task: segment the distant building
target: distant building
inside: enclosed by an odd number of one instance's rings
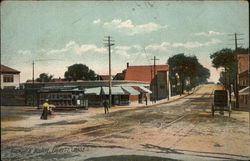
[[[238,72],[239,74],[249,69],[248,62],[248,56],[249,58],[248,54],[239,54],[237,55],[238,61]]]
[[[245,71],[238,74],[239,78],[239,89],[242,89],[248,86],[248,78],[249,80],[248,70]]]
[[[1,75],[1,89],[8,88],[18,88],[20,83],[20,71],[16,70],[1,64],[1,71],[0,69]]]
[[[239,102],[241,107],[243,107],[247,106],[249,99],[248,101],[249,95],[248,91],[249,85],[248,86],[249,77],[248,73],[249,71],[249,61],[248,59],[249,55],[247,54],[239,54],[237,55],[238,63],[238,75],[239,93]]]
[[[128,62],[127,65],[127,69],[123,70],[123,72],[121,73],[117,73],[117,75],[113,78],[117,80],[137,81],[145,82],[150,83],[150,90],[153,92],[151,96],[151,99],[161,99],[168,98],[169,96],[170,91],[169,88],[168,69],[168,65],[156,65],[154,70],[154,66],[153,65],[133,66],[129,66]]]
[[[42,104],[45,99],[49,99],[49,102],[59,107],[77,107],[92,106],[90,107],[97,106],[102,106],[102,101],[108,98],[108,90],[109,82],[105,80],[94,80],[92,81],[78,81],[46,82],[34,82],[34,85],[32,82],[28,82],[21,84],[24,88],[25,92],[25,99],[26,105],[31,105],[38,106]],[[126,81],[112,80],[112,105],[127,105],[133,102],[139,102],[139,95],[145,95],[145,93],[152,93],[144,87],[149,87],[149,83],[145,82],[133,81]],[[135,90],[134,87],[138,87],[138,90]]]
[[[98,75],[98,79],[101,80],[109,80],[109,75]],[[113,78],[113,76],[111,76],[111,81]]]
[[[52,81],[53,82],[63,82],[68,81],[66,79],[62,79],[61,77],[57,78],[53,78]]]
[[[65,79],[63,79],[59,77],[60,78],[51,78],[53,79],[49,82],[56,82],[54,83],[63,82],[69,82]],[[33,82],[33,80],[29,79],[25,82],[30,83],[32,83]],[[34,81],[34,82],[40,82],[36,80],[35,80]]]

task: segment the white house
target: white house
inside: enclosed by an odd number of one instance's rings
[[[20,71],[18,71],[9,67],[5,66],[1,64],[0,73],[1,75],[0,80],[1,78],[1,89],[6,88],[18,88],[20,83]]]

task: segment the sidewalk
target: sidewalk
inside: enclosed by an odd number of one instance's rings
[[[141,103],[135,102],[130,103],[130,105],[124,106],[113,106],[110,108],[110,112],[122,110],[138,108],[145,108],[152,107],[163,104],[170,103],[185,97],[189,95],[191,95],[186,93],[187,94],[184,94],[180,96],[179,95],[171,97],[170,99],[166,98],[166,99],[159,100],[155,102],[150,101],[150,103],[149,101],[147,106],[145,102]],[[87,110],[93,111],[91,110],[99,109],[103,109],[103,107],[89,107],[90,108]]]
[[[128,108],[126,109],[133,108],[142,108],[151,107],[167,103],[170,103],[185,97],[192,94],[198,90],[199,90],[200,86],[196,86],[198,87],[193,88],[191,91],[187,92],[180,96],[180,95],[173,96],[168,99],[168,98],[156,101],[157,102],[148,101],[148,105],[146,105],[145,100],[143,103],[133,102],[129,104],[131,105],[125,106],[113,106],[112,105],[111,110],[114,109],[121,109]],[[89,108],[93,109],[91,108],[97,108],[95,107],[89,107]],[[104,108],[102,107],[96,107],[99,108]]]

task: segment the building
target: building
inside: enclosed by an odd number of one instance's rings
[[[51,104],[55,104],[58,107],[69,107],[102,106],[102,101],[108,98],[109,92],[108,88],[110,82],[101,80],[95,80],[93,81],[79,81],[47,82],[31,82],[27,82],[22,84],[25,91],[25,95],[26,105],[36,106],[40,106],[47,98]],[[116,80],[112,80],[112,90],[111,88],[112,95],[112,105],[128,105],[134,101],[139,101],[139,95],[144,95],[151,92],[144,87],[149,87],[149,83],[145,82],[134,81]],[[134,87],[138,87],[139,91],[135,91]]]
[[[249,61],[248,58],[249,57],[248,54],[239,54],[237,55],[238,61],[238,73],[241,73],[249,69],[248,62]]]
[[[248,91],[249,87],[248,83],[249,81],[249,55],[247,54],[239,54],[237,55],[238,63],[238,76],[239,94],[239,101],[240,107],[246,107],[249,101],[249,93]]]
[[[248,86],[248,78],[249,80],[248,70],[245,70],[245,71],[238,74],[239,84],[239,89],[242,89]]]
[[[13,88],[11,89],[19,88],[20,80],[20,71],[16,70],[1,64],[1,71],[0,69],[1,75],[1,89],[8,88]]]
[[[98,79],[101,80],[109,80],[109,75],[98,75]],[[113,78],[113,76],[111,76],[111,81]]]
[[[239,99],[240,107],[244,107],[242,108],[248,107],[249,97],[248,98],[249,94],[249,86],[244,88],[240,90],[239,91]]]
[[[152,99],[157,100],[167,98],[170,96],[168,73],[168,65],[154,65],[156,66],[151,65],[135,66],[130,66],[127,62],[127,69],[123,70],[123,72],[121,73],[117,73],[117,75],[113,78],[116,79],[117,79],[129,81],[139,81],[149,83],[150,85],[149,89],[152,91],[151,98]]]

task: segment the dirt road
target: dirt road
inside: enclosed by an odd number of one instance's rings
[[[19,121],[2,121],[2,139],[1,146],[2,160],[101,160],[143,160],[222,160],[248,160],[250,157],[250,140],[248,130],[248,112],[234,111],[230,119],[227,112],[223,117],[217,113],[213,119],[211,115],[211,110],[212,94],[213,90],[222,87],[214,85],[205,85],[193,94],[173,102],[165,104],[150,107],[118,110],[111,112],[108,117],[102,114],[102,109],[97,109],[91,112],[76,112],[60,113],[53,119],[41,123],[36,114],[34,114],[27,118]]]

